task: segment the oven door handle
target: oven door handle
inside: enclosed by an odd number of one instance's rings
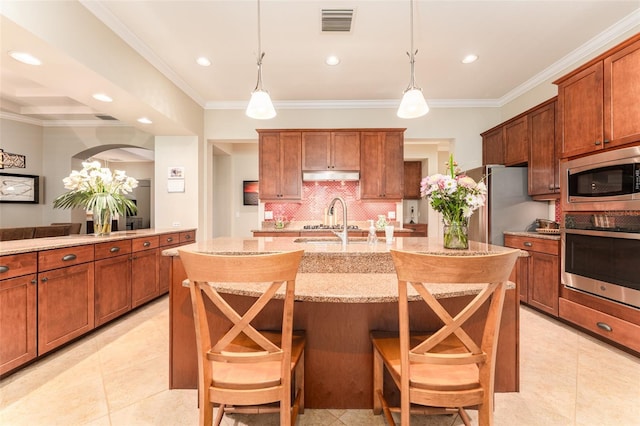
[[[568,234],[572,234],[592,236],[601,237],[607,237],[623,239],[633,239],[640,240],[640,233],[619,232],[611,231],[591,230],[569,229],[565,229],[561,232]]]

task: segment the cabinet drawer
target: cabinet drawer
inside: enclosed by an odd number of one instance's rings
[[[618,343],[635,351],[640,352],[640,325],[635,324],[601,312],[565,299],[561,298],[559,302],[559,311],[560,317],[605,338]]]
[[[51,250],[38,252],[38,268],[39,272],[70,266],[92,261],[94,260],[94,247],[93,243],[88,245],[71,247]]]
[[[37,269],[37,255],[34,251],[33,253],[29,253],[12,255],[8,255],[0,257],[0,280],[2,280],[28,274],[35,273]]]
[[[180,233],[179,240],[180,243],[192,243],[196,241],[195,236],[195,231],[186,231]]]
[[[160,240],[159,236],[152,236],[150,237],[137,238],[132,240],[132,250],[133,252],[150,249],[159,247]]]
[[[505,246],[509,247],[555,255],[559,255],[559,240],[554,240],[532,237],[505,235],[504,238],[504,242]]]
[[[114,241],[97,244],[95,246],[95,258],[96,260],[108,258],[131,253],[131,240],[122,240],[120,241]]]
[[[172,233],[168,234],[163,234],[159,236],[159,243],[161,247],[163,247],[173,245],[179,243],[180,239],[180,233]]]

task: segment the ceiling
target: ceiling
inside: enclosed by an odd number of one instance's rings
[[[418,50],[416,58],[416,80],[431,106],[501,106],[540,82],[553,78],[561,71],[640,23],[640,1],[583,1],[456,1],[415,0],[414,48]],[[261,5],[261,40],[264,53],[263,72],[264,86],[270,93],[277,109],[289,108],[357,106],[362,107],[397,107],[403,91],[409,83],[410,2],[406,0],[262,0]],[[187,1],[183,0],[145,1],[81,0],[82,4],[203,108],[244,108],[256,83],[258,41],[256,1],[240,0]],[[98,105],[78,96],[78,85],[107,77],[75,70],[65,79],[74,81],[73,87],[41,71],[16,72],[5,52],[16,44],[15,36],[10,46],[3,31],[0,90],[1,112],[27,117],[47,125],[58,122],[96,121],[102,113]],[[349,32],[323,32],[321,28],[322,9],[353,9],[353,20]],[[21,32],[18,38],[24,50],[42,41]],[[340,65],[330,67],[323,62],[329,53],[341,57]],[[129,114],[110,113],[118,124],[128,124]],[[460,60],[469,53],[478,54],[479,60],[466,66]],[[198,56],[206,56],[213,62],[208,68],[194,63]],[[56,57],[56,63],[64,62],[66,58]]]

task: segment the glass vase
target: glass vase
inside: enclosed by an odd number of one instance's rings
[[[452,249],[467,249],[469,245],[468,242],[468,224],[466,221],[448,220],[444,219],[444,235],[443,244],[445,248]]]
[[[95,236],[106,236],[110,235],[112,226],[112,212],[108,209],[93,209],[93,218],[94,232]]]

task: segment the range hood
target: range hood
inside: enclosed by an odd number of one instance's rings
[[[326,171],[303,171],[302,176],[303,181],[359,181],[359,171],[342,171],[328,170]]]

